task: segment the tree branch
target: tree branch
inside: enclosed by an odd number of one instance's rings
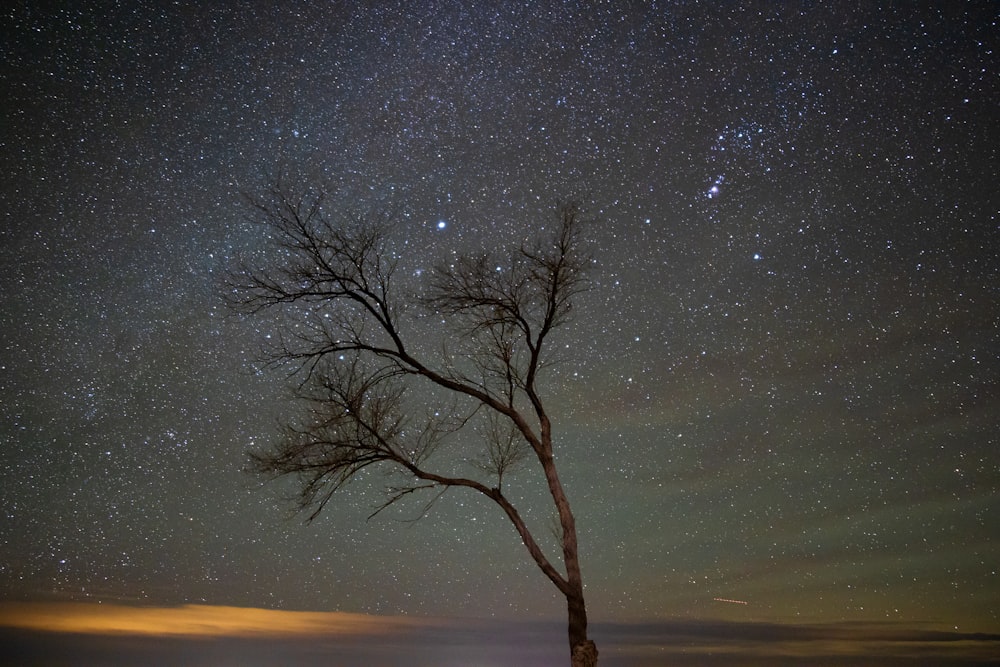
[[[324,193],[290,196],[280,183],[264,199],[252,203],[279,251],[278,264],[260,270],[244,262],[229,277],[231,304],[251,315],[274,310],[292,318],[293,324],[282,329],[268,353],[271,364],[289,364],[300,378],[297,391],[309,408],[299,423],[287,426],[282,440],[269,451],[251,452],[251,469],[270,476],[292,475],[299,479],[298,507],[315,519],[337,491],[369,467],[385,464],[411,480],[386,488],[387,499],[374,510],[369,519],[418,491],[440,489],[417,517],[422,517],[449,487],[465,487],[484,495],[504,510],[538,567],[567,597],[577,595],[573,561],[567,557],[567,576],[563,576],[547,559],[516,508],[501,491],[505,476],[532,448],[541,464],[564,529],[564,556],[575,547],[575,528],[553,463],[551,425],[537,387],[547,341],[553,330],[568,320],[573,297],[583,289],[586,261],[580,251],[580,211],[573,203],[559,207],[559,225],[545,242],[517,249],[501,271],[489,255],[461,259],[434,269],[424,298],[404,305],[419,306],[456,324],[466,366],[460,371],[446,358],[436,364],[406,348],[399,319],[404,311],[394,290],[395,261],[389,260],[387,219],[330,218]],[[445,437],[466,426],[481,408],[487,413],[486,454],[478,469],[496,475],[496,488],[472,478],[433,472],[427,466]],[[474,406],[467,412],[456,402],[446,419],[430,417],[421,428],[403,405],[406,387],[420,381],[441,389]],[[465,462],[477,460],[466,452]]]

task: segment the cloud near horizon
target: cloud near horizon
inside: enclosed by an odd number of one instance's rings
[[[434,620],[391,616],[374,616],[356,613],[291,611],[256,608],[189,604],[175,607],[146,607],[115,604],[76,603],[13,602],[0,604],[0,627],[52,632],[87,634],[208,637],[240,637],[326,635],[370,636],[403,633],[439,624]]]

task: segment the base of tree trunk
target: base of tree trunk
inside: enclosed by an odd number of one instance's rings
[[[587,640],[574,646],[572,653],[572,667],[596,667],[598,659],[598,650],[595,643],[591,640]]]

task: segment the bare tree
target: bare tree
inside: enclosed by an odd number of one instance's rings
[[[294,476],[298,481],[297,507],[315,519],[335,493],[359,473],[375,465],[395,472],[384,501],[371,516],[416,492],[431,492],[432,501],[454,486],[474,491],[496,504],[513,525],[534,562],[566,599],[572,667],[592,667],[597,664],[597,647],[589,640],[575,521],[554,460],[553,427],[538,384],[549,360],[551,332],[568,321],[573,299],[585,287],[584,272],[588,262],[581,252],[581,212],[576,204],[560,204],[549,231],[533,243],[516,248],[501,262],[487,255],[461,257],[436,266],[418,292],[407,298],[390,245],[391,216],[359,216],[348,218],[331,212],[323,193],[294,194],[279,183],[253,205],[277,246],[276,259],[260,267],[244,262],[230,277],[234,303],[246,313],[279,310],[283,326],[267,357],[271,362],[294,365],[298,395],[306,406],[302,416],[287,423],[283,436],[271,449],[250,452],[253,470],[273,477]],[[562,554],[561,568],[543,551],[516,506],[503,491],[504,478],[516,465],[536,460],[556,510]],[[417,392],[441,401],[424,416],[408,397]],[[438,324],[441,348],[430,352],[424,341],[429,323]]]

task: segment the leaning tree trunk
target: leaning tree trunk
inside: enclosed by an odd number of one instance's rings
[[[567,574],[565,594],[567,602],[568,634],[572,667],[596,667],[598,651],[594,642],[587,638],[587,616],[583,591],[583,586],[578,553],[578,545],[574,518],[569,509],[568,502],[556,477],[554,481],[556,503],[559,508],[564,530],[563,537],[563,556]]]
[[[584,598],[575,519],[555,467],[551,443],[551,428],[547,415],[539,408],[544,453],[539,456],[558,515],[562,529],[562,542],[563,558],[566,571],[565,585],[559,587],[567,599],[568,635],[572,667],[596,667],[598,652],[596,644],[587,638],[587,616]]]
[[[568,614],[568,632],[571,651],[571,667],[597,667],[598,650],[595,643],[587,638],[587,620],[582,591],[577,595],[567,596]]]

